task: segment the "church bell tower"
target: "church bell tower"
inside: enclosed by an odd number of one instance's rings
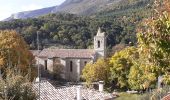
[[[102,57],[103,58],[107,57],[106,56],[106,43],[105,32],[103,32],[102,33],[101,28],[99,28],[97,34],[94,38],[94,49],[96,53],[96,57],[97,59]]]

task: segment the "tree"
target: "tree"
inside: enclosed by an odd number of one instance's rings
[[[130,69],[133,64],[133,59],[138,58],[135,56],[139,56],[137,54],[136,48],[134,47],[130,47],[126,48],[118,52],[117,52],[110,58],[109,63],[110,67],[111,75],[110,77],[111,81],[116,81],[117,84],[116,85],[122,88],[128,87],[128,77],[130,70]]]
[[[88,63],[84,68],[82,72],[82,78],[85,79],[88,84],[93,83],[91,82],[101,81],[105,81],[105,83],[108,83],[109,77],[109,73],[110,75],[109,71],[109,67],[106,60],[102,59],[98,59],[97,62],[93,63]]]
[[[115,53],[111,58],[109,62],[110,64],[110,68],[111,74],[110,78],[112,82],[113,80],[116,84],[118,86],[121,88],[128,88],[137,90],[146,89],[155,85],[154,82],[156,81],[157,77],[157,67],[156,67],[152,64],[147,64],[147,63],[143,56],[138,54],[140,53],[138,51],[139,48],[133,47],[128,47],[120,51]]]
[[[28,49],[28,47],[26,43],[25,42],[22,37],[20,37],[18,33],[15,32],[17,31],[9,30],[3,30],[5,31],[0,31],[0,70],[1,70],[5,72],[5,69],[9,67],[11,68],[15,68],[20,70],[21,74],[22,72],[24,76],[25,75],[28,73],[28,70],[33,68],[32,64],[34,60],[34,58],[32,54]]]
[[[128,76],[128,80],[129,88],[137,90],[144,90],[150,88],[155,88],[155,83],[157,79],[157,73],[155,73],[154,67],[156,66],[150,65],[150,66],[144,63],[139,62],[142,61],[138,59],[138,61],[137,59],[134,63],[133,61],[133,66],[131,66],[130,71]]]
[[[33,87],[31,82],[29,81],[27,76],[22,77],[24,76],[22,76],[18,73],[16,73],[16,70],[9,68],[7,70],[8,76],[7,74],[6,79],[2,79],[1,77],[0,82],[0,99],[6,100],[5,99],[5,98],[9,100],[36,100],[37,96],[36,95],[34,90],[33,92]],[[6,93],[6,98],[5,96]]]
[[[143,21],[142,25],[144,25],[137,31],[139,31],[138,35],[139,49],[140,47],[139,52],[142,55],[144,53],[147,60],[148,64],[152,64],[155,66],[154,69],[157,70],[158,75],[168,75],[168,74],[170,70],[170,1],[168,0],[164,0],[161,2],[158,1],[160,0],[156,0],[156,6],[154,14],[152,17],[147,19]]]
[[[99,26],[100,27],[107,33],[107,42],[110,47],[120,43],[126,43],[128,44],[129,42],[136,43],[136,35],[135,28],[140,21],[144,18],[150,15],[150,8],[149,8],[152,4],[152,0],[136,0],[138,1],[133,0],[130,4],[129,2],[124,0],[117,4],[119,5],[110,6],[108,8],[110,9],[103,9],[103,11],[95,14],[91,16],[79,16],[72,14],[64,14],[66,13],[58,14],[50,14],[36,18],[32,18],[26,19],[24,20],[20,19],[9,21],[1,21],[0,24],[0,30],[9,29],[13,29],[15,30],[23,36],[25,40],[29,45],[36,41],[36,32],[40,30],[41,34],[39,34],[41,41],[48,39],[49,42],[45,45],[48,46],[55,46],[56,44],[69,46],[73,48],[88,48],[90,44],[91,46],[92,44],[93,38],[96,34],[96,30]],[[30,48],[32,49],[36,49],[37,44],[36,47]]]
[[[59,79],[63,77],[61,76],[63,73],[64,65],[57,63],[56,62],[53,66],[53,72],[52,73],[54,78]]]
[[[160,2],[156,2],[157,5],[155,11],[155,15],[150,18],[143,20],[142,25],[138,31],[140,32],[137,34],[138,40],[138,44],[139,59],[134,60],[133,65],[132,67],[131,65],[130,72],[128,77],[128,81],[130,88],[139,90],[140,89],[146,89],[150,87],[152,87],[153,88],[156,84],[157,78],[159,75],[163,75],[164,77],[164,83],[168,84],[170,82],[168,76],[169,78],[170,65],[169,60],[170,62],[170,48],[169,50],[170,44],[170,27],[169,29],[170,23],[170,18],[169,13],[170,15],[170,11],[169,7],[170,3],[168,0],[166,0],[162,2],[162,8],[159,7]]]

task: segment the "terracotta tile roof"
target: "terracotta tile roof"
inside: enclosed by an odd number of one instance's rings
[[[169,94],[165,96],[160,100],[170,100],[170,94]]]
[[[40,52],[39,57],[44,57],[51,58],[55,57],[66,58],[92,58],[94,55],[95,54],[93,49],[44,49]]]
[[[30,50],[30,52],[34,55],[32,56],[37,56],[39,54],[40,50],[39,51],[37,50]]]
[[[40,92],[40,96],[41,100],[75,100],[77,94],[76,87],[77,86],[71,86],[61,87],[55,88],[50,82],[46,81],[42,81],[40,84],[41,87]],[[110,93],[95,91],[97,90],[90,89],[83,87],[82,87],[81,91],[82,97],[83,99],[88,100],[113,100],[113,98],[117,97],[115,96],[114,96]],[[37,93],[38,89],[38,83],[34,83],[33,86],[34,91]]]

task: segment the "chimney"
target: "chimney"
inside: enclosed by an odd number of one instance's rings
[[[82,96],[81,91],[82,86],[80,85],[81,86],[77,86],[77,100],[82,100]]]
[[[104,85],[104,81],[99,81],[99,91],[102,92],[103,92]]]
[[[35,82],[39,83],[37,82],[40,82],[40,78],[38,76],[35,81]]]
[[[162,82],[162,76],[159,76],[158,79],[158,89],[162,88],[161,84]]]

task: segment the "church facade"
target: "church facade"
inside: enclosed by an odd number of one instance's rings
[[[106,44],[105,33],[100,31],[102,30],[99,27],[97,34],[94,38],[94,49],[52,49],[50,48],[44,49],[37,55],[34,54],[36,53],[33,53],[35,56],[37,63],[42,65],[44,70],[51,72],[54,72],[56,65],[62,65],[62,72],[61,77],[66,80],[73,81],[79,81],[82,73],[82,71],[85,65],[90,62],[94,62],[99,58],[103,57],[103,59],[106,55]]]

